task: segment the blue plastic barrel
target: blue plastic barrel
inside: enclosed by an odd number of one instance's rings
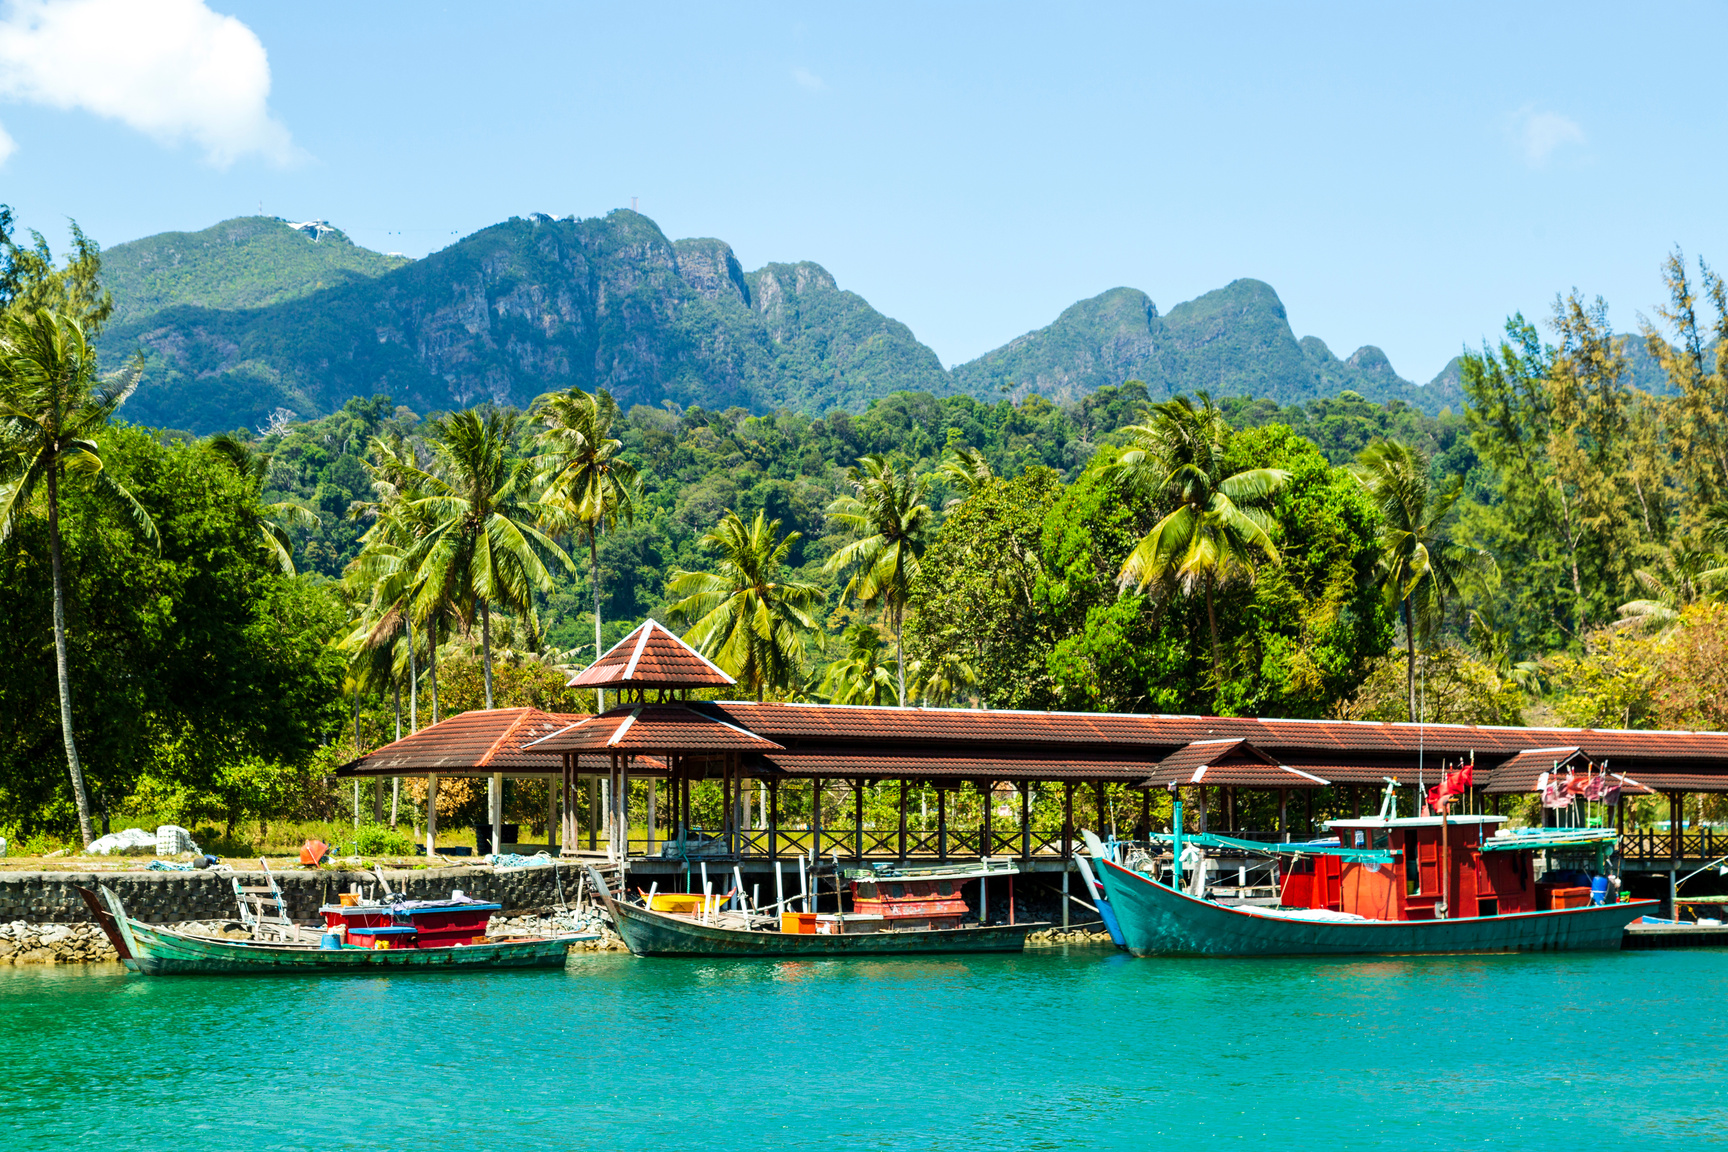
[[[1592,905],[1603,905],[1607,903],[1609,887],[1609,879],[1604,876],[1596,876],[1591,881]]]

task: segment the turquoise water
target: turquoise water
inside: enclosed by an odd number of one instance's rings
[[[749,1148],[948,1149],[1145,1148],[1169,1142],[1327,1150],[1494,1147],[1573,1150],[1723,1143],[1727,1130],[1728,952],[1322,961],[1154,961],[1079,949],[996,958],[700,963],[603,955],[575,958],[565,971],[380,977],[142,978],[118,970],[0,968],[0,1147],[177,1150],[369,1149],[464,1150]]]

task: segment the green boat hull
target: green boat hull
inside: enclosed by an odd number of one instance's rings
[[[708,925],[618,902],[609,896],[604,897],[618,932],[634,955],[660,957],[826,957],[1021,952],[1028,932],[1047,926],[1043,924],[1004,925],[936,930],[829,935],[750,931]]]
[[[126,920],[125,930],[138,970],[150,976],[196,974],[316,974],[375,973],[404,970],[427,971],[563,967],[572,943],[593,936],[570,936],[445,948],[369,950],[355,947],[329,950],[203,938]]]
[[[1639,901],[1571,909],[1474,918],[1402,921],[1289,919],[1198,899],[1107,860],[1094,859],[1130,952],[1136,956],[1312,956],[1450,954],[1620,949],[1626,925],[1656,908],[1656,901]]]

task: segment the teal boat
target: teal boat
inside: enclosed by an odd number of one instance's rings
[[[1050,926],[1046,922],[906,929],[881,928],[882,915],[849,915],[834,918],[833,931],[790,931],[768,926],[736,927],[684,915],[655,911],[612,893],[598,873],[590,869],[591,886],[602,900],[616,930],[634,956],[650,957],[721,958],[805,958],[1022,952],[1028,933]]]
[[[1162,837],[1172,855],[1093,844],[1093,860],[1129,952],[1137,956],[1317,956],[1447,954],[1620,949],[1627,925],[1658,908],[1658,901],[1616,901],[1607,877],[1590,877],[1584,885],[1552,866],[1586,855],[1602,861],[1611,831],[1584,837],[1571,833],[1554,835],[1486,834],[1504,819],[1497,816],[1425,816],[1400,819],[1383,817],[1332,822],[1337,840],[1302,844],[1268,844],[1207,835]],[[1274,895],[1266,900],[1224,902],[1206,897],[1206,849],[1234,855],[1258,854],[1273,859]],[[1538,853],[1553,852],[1548,873],[1537,873]]]
[[[409,970],[458,971],[562,967],[574,942],[596,939],[597,934],[510,938],[478,944],[436,947],[371,948],[210,938],[143,923],[127,917],[117,897],[105,887],[100,890],[133,969],[147,975],[225,974],[230,975],[376,973]]]
[[[1619,949],[1627,925],[1658,908],[1657,901],[1639,901],[1487,917],[1386,921],[1318,914],[1323,910],[1270,908],[1223,904],[1193,896],[1105,859],[1096,862],[1129,951],[1136,956],[1216,956],[1389,955]]]

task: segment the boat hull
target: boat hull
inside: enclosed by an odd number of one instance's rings
[[[1022,952],[1028,932],[1048,925],[1031,924],[933,930],[830,935],[748,931],[703,924],[621,903],[607,896],[606,901],[616,929],[634,955],[657,957],[823,957]]]
[[[1277,956],[1450,954],[1619,949],[1627,924],[1656,908],[1656,901],[1639,901],[1571,909],[1475,918],[1403,921],[1339,921],[1290,919],[1199,900],[1109,861],[1094,858],[1130,953],[1136,956]]]
[[[592,936],[571,936],[438,948],[403,948],[372,950],[356,948],[324,949],[259,944],[204,938],[127,921],[126,933],[138,970],[150,976],[200,974],[334,974],[415,970],[428,971],[563,967],[572,943]]]

